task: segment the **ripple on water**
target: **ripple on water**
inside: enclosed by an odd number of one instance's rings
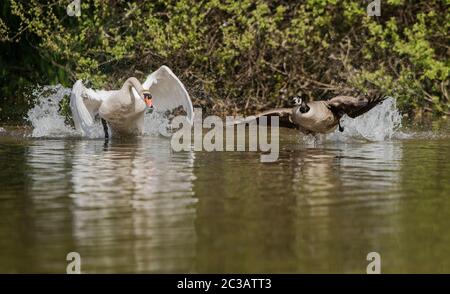
[[[449,188],[448,139],[415,139],[401,140],[387,132],[382,140],[369,140],[349,127],[349,137],[344,132],[342,140],[327,139],[310,145],[299,142],[299,133],[281,130],[280,160],[274,163],[261,163],[259,152],[172,152],[169,139],[150,135],[127,141],[112,140],[106,144],[101,140],[88,140],[80,138],[28,139],[0,137],[0,261],[0,269],[5,272],[62,272],[67,264],[64,258],[68,251],[78,251],[82,256],[82,268],[87,272],[359,272],[365,271],[365,252],[381,249],[388,271],[415,271],[434,272],[436,268],[448,270],[448,248]],[[386,119],[375,116],[374,121]],[[398,264],[388,263],[398,259]]]

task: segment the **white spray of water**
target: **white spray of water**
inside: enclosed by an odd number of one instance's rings
[[[341,120],[341,124],[344,128],[344,132],[340,132],[337,128],[333,133],[326,135],[325,141],[347,141],[353,139],[361,139],[371,141],[383,141],[395,138],[404,138],[405,134],[399,131],[402,117],[396,106],[396,100],[389,96],[382,104],[378,105],[365,114],[353,119],[345,115]],[[311,136],[303,136],[303,142],[307,143],[316,142],[315,138]],[[324,140],[324,137],[319,140]]]
[[[168,118],[162,114],[158,112],[154,112],[150,113],[147,113],[144,117],[144,127],[143,134],[146,135],[151,135],[166,134],[167,132],[166,130],[170,123]]]
[[[31,96],[36,98],[35,106],[28,111],[26,119],[32,124],[33,128],[32,137],[58,137],[77,136],[75,129],[65,123],[65,117],[59,113],[59,104],[65,95],[70,95],[71,90],[60,85],[54,86],[46,86],[34,89]]]
[[[70,124],[66,122],[65,116],[60,113],[60,103],[65,96],[70,96],[71,88],[66,88],[60,85],[54,86],[46,86],[35,89],[32,93],[32,97],[36,97],[35,105],[28,111],[26,119],[33,125],[32,137],[58,138],[65,137],[78,137],[82,135]],[[160,131],[166,128],[169,122],[163,115],[157,112],[146,113],[144,120],[144,135],[158,135]],[[103,128],[99,120],[95,124],[91,133],[90,138],[104,138]]]
[[[336,129],[329,137],[329,139],[334,140],[344,137],[361,138],[371,141],[382,141],[393,138],[401,126],[401,121],[402,117],[396,106],[396,100],[392,97],[388,97],[384,102],[378,105],[363,115],[353,119],[347,116],[343,117],[341,124],[344,128],[344,132],[340,132]]]
[[[393,138],[405,138],[404,134],[398,131],[401,126],[401,115],[396,106],[395,98],[389,97],[382,104],[377,106],[362,116],[352,119],[346,116],[342,118],[341,123],[344,127],[344,133],[337,130],[326,136],[326,141],[345,141],[351,139],[362,139],[372,141],[381,141]],[[33,128],[32,137],[49,137],[53,138],[68,137],[78,137],[82,135],[75,130],[71,124],[66,122],[64,115],[60,114],[60,102],[66,95],[70,95],[71,89],[63,87],[61,84],[54,86],[44,86],[33,91],[32,96],[36,98],[36,102],[33,108],[29,110],[26,119],[32,124]],[[144,135],[155,135],[168,133],[165,130],[169,124],[169,120],[163,115],[157,112],[154,112],[145,114],[144,121]],[[104,138],[103,128],[99,120],[97,121],[91,134],[91,138]],[[308,143],[316,140],[311,136],[303,136],[303,142]]]

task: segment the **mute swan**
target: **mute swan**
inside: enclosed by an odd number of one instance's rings
[[[194,114],[191,99],[183,84],[167,66],[161,66],[158,70],[150,74],[142,85],[135,77],[128,78],[120,90],[104,91],[106,90],[95,90],[87,88],[83,85],[81,80],[78,80],[73,87],[70,99],[70,105],[74,120],[75,128],[84,135],[91,136],[96,115],[98,114],[102,120],[105,132],[105,137],[108,138],[108,125],[114,135],[126,136],[143,134],[144,117],[147,107],[154,106],[155,110],[163,112],[169,110],[182,106],[186,112],[188,122],[192,124]]]
[[[302,132],[306,134],[328,133],[335,130],[338,125],[341,132],[345,129],[340,124],[341,117],[346,114],[353,119],[365,113],[377,105],[383,102],[386,98],[381,96],[363,97],[338,96],[326,101],[314,101],[307,103],[298,96],[293,98],[296,104],[293,108],[283,108],[270,110],[266,111],[244,120],[236,122],[237,124],[246,122],[257,119],[263,116],[280,116],[280,126],[293,128],[297,128]]]

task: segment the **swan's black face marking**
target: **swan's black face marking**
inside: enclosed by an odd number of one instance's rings
[[[146,104],[149,108],[153,108],[152,97],[152,96],[149,92],[145,92],[143,93],[144,99],[144,100]]]

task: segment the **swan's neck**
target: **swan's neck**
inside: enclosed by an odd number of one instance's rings
[[[132,100],[134,100],[139,97],[140,97],[143,99],[142,95],[143,91],[142,85],[140,83],[136,78],[132,77],[126,81],[124,85],[126,88]],[[134,88],[134,92],[133,90]],[[137,98],[136,96],[137,94]]]

